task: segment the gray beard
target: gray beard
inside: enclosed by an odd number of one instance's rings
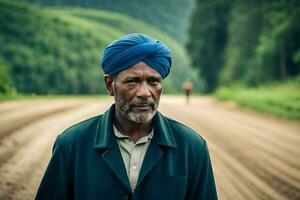
[[[146,112],[142,112],[136,113],[138,112],[130,111],[128,112],[126,117],[131,121],[139,123],[144,122],[146,122],[152,120],[152,119],[156,113],[158,111],[154,110],[151,110],[153,111]]]
[[[124,97],[118,96],[117,95],[115,100],[116,102],[116,107],[120,109],[117,110],[117,112],[119,112],[130,121],[137,122],[135,123],[147,122],[151,120],[153,118],[157,111],[157,104],[153,101],[150,102],[154,102],[153,108],[151,111],[139,112],[133,111],[131,107],[129,102],[125,102],[123,98]]]

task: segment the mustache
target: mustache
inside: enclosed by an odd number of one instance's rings
[[[130,107],[139,106],[152,106],[152,108],[155,104],[155,101],[152,99],[143,100],[137,99],[139,100],[133,100],[132,103],[131,101],[129,105]]]

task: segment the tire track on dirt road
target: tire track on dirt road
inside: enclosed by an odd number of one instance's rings
[[[88,104],[84,104],[78,108],[46,117],[27,126],[21,131],[22,135],[29,134],[31,138],[29,141],[26,140],[21,143],[22,148],[14,149],[14,155],[6,161],[4,165],[0,167],[0,199],[14,199],[18,200],[25,199],[33,199],[42,175],[47,163],[49,160],[51,151],[56,135],[63,131],[67,127],[75,123],[100,113],[108,107],[108,103],[99,103],[99,101],[93,101]],[[31,135],[32,132],[36,133]]]
[[[34,123],[40,121],[46,118],[46,119],[52,116],[57,114],[66,112],[73,109],[86,106],[86,104],[90,104],[92,102],[87,102],[87,100],[76,100],[78,101],[72,100],[73,101],[67,100],[58,100],[54,101],[50,101],[46,104],[42,104],[37,107],[35,103],[32,105],[33,109],[29,107],[22,112],[22,116],[29,112],[27,110],[35,111],[33,114],[29,113],[30,117],[25,117],[20,119],[17,114],[13,112],[10,116],[14,116],[17,118],[9,118],[12,120],[7,120],[7,127],[12,127],[17,124],[13,129],[15,131],[11,131],[0,140],[0,166],[2,166],[8,158],[10,158],[17,150],[30,141],[31,137],[32,138],[39,133],[35,131],[30,132],[26,131],[32,126],[36,127],[39,123]],[[48,127],[47,125],[42,126],[44,127],[40,127],[41,130]],[[40,117],[42,113],[43,117]],[[21,127],[20,124],[24,124]],[[47,111],[49,112],[47,115]],[[50,104],[53,103],[53,105]]]
[[[287,177],[283,175],[285,174],[275,173],[277,169],[273,170],[273,166],[268,166],[264,160],[261,160],[259,155],[264,153],[264,151],[261,151],[256,155],[252,159],[246,156],[244,153],[254,148],[256,144],[252,142],[255,137],[253,137],[246,132],[250,137],[245,137],[245,134],[237,134],[240,132],[236,130],[228,130],[227,132],[232,134],[226,134],[230,137],[224,137],[224,135],[218,135],[219,139],[216,139],[212,142],[224,141],[220,144],[217,144],[225,148],[223,149],[233,156],[250,171],[253,172],[258,177],[268,183],[268,185],[278,192],[282,194],[290,199],[298,199],[300,194],[299,193],[299,181],[292,181],[289,177],[296,176],[298,174],[293,174],[289,171],[287,171],[291,174]],[[209,131],[213,130],[218,133],[226,132],[226,128],[222,127],[215,127],[209,129]],[[232,142],[233,138],[239,139],[238,143]],[[235,126],[227,122],[227,125],[233,128]],[[249,149],[248,147],[251,142],[253,146]],[[190,117],[188,120],[189,122],[194,121]],[[284,162],[286,171],[288,166]],[[270,159],[276,159],[269,156],[267,157]],[[228,143],[230,145],[224,145]],[[258,165],[262,163],[264,165]],[[193,126],[196,127],[195,123]],[[210,125],[209,127],[214,127]],[[272,199],[277,199],[276,197]],[[223,123],[226,123],[224,120]],[[234,131],[236,134],[234,135]]]
[[[278,158],[292,165],[295,169],[299,169],[300,165],[297,161],[300,151],[300,145],[291,145],[286,142],[281,145],[274,144],[272,141],[276,136],[273,135],[272,132],[267,132],[269,134],[269,139],[265,135],[262,139],[260,136],[260,132],[266,132],[264,130],[256,129],[253,127],[250,128],[239,122],[227,116],[228,112],[224,114],[219,107],[217,111],[210,107],[210,111],[215,111],[210,113],[201,112],[201,110],[191,109],[189,107],[185,107],[181,108],[179,107],[185,118],[189,118],[189,120],[183,118],[187,123],[191,120],[195,120],[193,116],[197,116],[197,121],[200,122],[202,127],[208,127],[216,129],[215,131],[219,137],[221,137],[230,143],[236,145],[240,145],[244,141],[251,142],[252,147],[258,147],[265,152],[267,152]],[[222,121],[222,123],[216,122],[216,118],[220,118]],[[226,134],[221,134],[225,131],[229,132]],[[290,134],[286,129],[286,135]],[[286,151],[288,145],[290,151]],[[212,113],[217,113],[217,117]],[[211,137],[211,135],[207,135],[207,137]],[[225,130],[222,130],[224,126]],[[278,148],[273,148],[276,146]]]
[[[17,109],[29,106],[32,106],[32,100],[7,100],[9,101],[4,101],[0,103],[0,113],[1,115],[5,115],[11,112],[16,110]],[[42,99],[38,99],[40,100],[35,100],[35,104],[37,105],[38,104],[45,103],[50,100]]]
[[[61,112],[65,112],[78,106],[82,105],[85,100],[63,100],[65,101],[57,100],[51,100],[43,102],[39,101],[32,105],[23,106],[22,102],[19,102],[22,106],[12,110],[11,112],[0,113],[1,116],[0,121],[0,140],[7,136],[16,130],[28,125],[28,124],[41,119],[50,115],[56,114]]]
[[[289,128],[288,123],[279,121],[275,126],[276,130],[285,129],[285,134],[288,139],[284,141],[282,145],[274,145],[282,135],[281,132],[275,131],[275,134],[273,134],[269,118],[258,120],[259,128],[255,129],[255,119],[253,119],[253,115],[249,115],[238,110],[229,109],[219,104],[207,99],[198,100],[191,105],[185,105],[182,101],[176,105],[172,105],[169,103],[162,103],[160,108],[168,115],[174,117],[180,121],[185,123],[199,132],[206,138],[209,144],[215,145],[227,153],[221,157],[214,158],[217,153],[212,153],[213,160],[219,160],[226,158],[231,158],[237,161],[240,167],[244,169],[242,177],[244,177],[249,181],[245,185],[252,185],[251,189],[255,188],[252,195],[257,197],[257,199],[299,199],[299,164],[297,157],[299,157],[299,149],[300,143],[295,142],[296,130],[300,130],[298,125],[292,124]],[[247,117],[252,124],[250,128],[243,125],[247,123]],[[217,170],[224,170],[216,166],[217,175],[222,173]],[[267,158],[272,161],[266,162],[263,160]],[[269,164],[270,162],[277,163],[275,166]],[[256,186],[260,184],[265,186],[261,188]],[[222,198],[229,195],[224,195],[220,194]],[[262,192],[258,197],[257,192]],[[254,148],[257,152],[251,152]],[[224,188],[220,191],[227,191]],[[276,150],[276,154],[274,156],[274,150]],[[285,171],[285,173],[280,173],[280,171]],[[243,184],[242,179],[239,184]],[[265,136],[260,137],[261,133]],[[255,184],[251,181],[257,181]],[[289,143],[293,140],[292,145]],[[236,199],[232,197],[228,199]],[[236,174],[236,171],[231,172]],[[230,168],[233,170],[234,166]]]
[[[40,133],[36,131],[27,131],[30,130],[35,130],[39,129],[42,132],[47,131],[43,129],[48,128],[50,127],[46,124],[42,122],[46,121],[53,116],[55,117],[61,113],[65,113],[73,109],[74,109],[87,106],[87,105],[91,103],[85,102],[76,102],[75,105],[62,103],[60,106],[64,112],[53,112],[50,108],[49,111],[49,116],[48,114],[43,118],[37,118],[22,128],[16,129],[15,131],[9,132],[9,134],[1,140],[0,153],[0,168],[4,163],[5,165],[6,160],[10,158],[11,156],[25,145],[31,141],[34,137]],[[67,107],[65,110],[63,106]],[[57,107],[53,107],[54,110]],[[13,123],[15,122],[10,122]]]
[[[214,156],[212,155],[216,155],[216,152],[212,149],[210,147],[210,153],[212,154],[211,159],[212,159],[215,177],[220,177],[216,183],[218,191],[219,197],[221,196],[222,197],[218,199],[239,199],[256,200],[257,198],[245,184],[241,184],[240,178],[226,165],[224,161],[218,158],[218,159]],[[222,171],[218,170],[215,169],[222,169]]]
[[[266,184],[261,180],[254,174],[242,165],[233,155],[232,150],[230,151],[218,143],[221,141],[225,143],[227,142],[222,138],[218,138],[218,139],[211,137],[214,133],[211,129],[207,129],[202,127],[200,131],[197,127],[202,126],[200,122],[195,121],[191,118],[187,118],[185,114],[182,118],[177,116],[176,119],[192,127],[199,133],[201,133],[208,142],[209,149],[211,150],[211,156],[213,160],[221,160],[227,169],[231,171],[230,173],[235,175],[238,180],[233,184],[235,188],[239,188],[240,195],[246,195],[242,192],[246,191],[256,198],[254,199],[267,200],[271,199],[276,200],[288,200],[270,188],[271,187]],[[224,199],[226,195],[231,197],[227,199],[236,200],[235,195],[231,193],[231,190],[222,189],[227,192],[225,194],[219,193],[220,199]],[[215,165],[214,170],[220,173],[223,173],[224,168],[219,168]],[[174,112],[167,111],[169,116],[174,116]],[[177,106],[176,113],[183,114]],[[220,178],[221,177],[216,177],[217,182]],[[248,200],[248,197],[247,197],[243,198]],[[218,146],[214,148],[213,146]],[[224,152],[226,153],[219,153]]]
[[[184,97],[162,97],[159,109],[168,116],[191,127],[202,135],[208,142],[215,175],[219,200],[299,200],[300,170],[299,158],[300,154],[300,124],[271,118],[232,107],[216,102],[210,98],[198,98],[192,97],[189,105],[186,106]],[[0,199],[11,200],[21,200],[33,199],[51,154],[52,145],[57,134],[72,124],[90,116],[103,113],[111,105],[111,100],[93,100],[83,102],[71,109],[37,119],[11,132],[3,138],[0,147],[0,163],[1,161],[1,152],[10,151],[0,168]],[[0,102],[0,112],[17,116],[14,120],[10,120],[9,124],[21,119],[16,111],[23,109],[24,105],[20,106],[15,103],[10,105],[11,112],[3,107]],[[26,110],[40,103],[45,105],[52,104],[54,100],[30,104],[26,103]],[[67,100],[59,99],[61,105],[68,106]]]

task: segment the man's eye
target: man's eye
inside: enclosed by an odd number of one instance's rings
[[[127,80],[126,83],[131,85],[136,83],[136,81],[134,80]]]
[[[159,81],[154,79],[150,79],[149,82],[151,85],[156,85],[160,82]]]

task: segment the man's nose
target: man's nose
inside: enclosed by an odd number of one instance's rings
[[[138,89],[137,94],[138,97],[147,98],[151,97],[151,93],[149,87],[150,86],[146,83],[141,83]]]

